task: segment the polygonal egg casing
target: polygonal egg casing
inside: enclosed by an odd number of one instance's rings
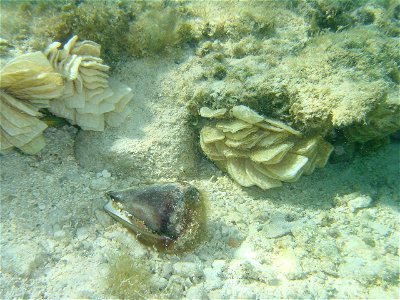
[[[162,183],[130,188],[124,190],[106,192],[111,199],[103,208],[115,219],[119,221],[135,233],[139,241],[146,245],[153,246],[159,250],[164,251],[184,251],[193,247],[199,240],[205,221],[204,217],[205,213],[204,203],[200,193],[194,186],[186,183]]]
[[[280,121],[265,117],[246,106],[239,105],[233,107],[229,112],[225,109],[214,110],[204,107],[199,112],[202,117],[209,119],[200,132],[200,145],[204,153],[220,168],[228,173],[232,179],[242,186],[247,187],[255,185],[264,190],[282,186],[282,182],[293,182],[298,180],[302,174],[309,175],[317,168],[322,168],[327,162],[333,147],[320,136],[307,136]]]

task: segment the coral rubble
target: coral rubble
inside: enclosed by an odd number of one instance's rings
[[[223,110],[213,110],[203,107],[200,111],[201,117],[212,118],[220,118],[203,127],[200,134],[200,145],[205,154],[221,168],[226,171],[238,184],[247,187],[255,185],[263,189],[268,189],[281,186],[283,182],[296,182],[302,174],[308,175],[313,173],[314,169],[324,167],[333,149],[332,145],[323,140],[321,136],[304,137],[300,132],[279,121],[264,117],[244,105],[232,107],[228,116]]]

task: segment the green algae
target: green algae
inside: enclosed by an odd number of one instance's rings
[[[151,285],[151,279],[152,275],[143,259],[135,258],[131,257],[127,251],[125,251],[114,257],[109,266],[108,274],[106,278],[106,285],[109,293],[114,296],[120,299],[147,299],[152,290]]]
[[[12,9],[9,1],[3,1],[2,6],[5,16],[2,20],[3,33],[7,46],[2,47],[2,56],[11,51],[29,48],[40,50],[51,40],[66,41],[75,33],[82,39],[92,40],[102,45],[102,55],[106,63],[112,66],[131,57],[137,58],[161,56],[191,57],[182,61],[182,68],[175,73],[176,99],[188,108],[195,120],[199,108],[203,106],[218,108],[244,104],[261,113],[282,120],[306,132],[317,132],[324,135],[331,130],[344,129],[355,134],[347,134],[349,140],[363,140],[380,139],[398,129],[398,124],[393,120],[397,117],[399,104],[388,100],[399,88],[399,44],[397,38],[400,33],[400,6],[398,1],[390,0],[369,1],[361,0],[307,0],[288,2],[258,1],[254,2],[214,1],[194,2],[180,1],[53,1],[32,0],[21,3]],[[385,111],[385,124],[374,134],[381,111]],[[361,138],[356,137],[359,128],[368,133]]]

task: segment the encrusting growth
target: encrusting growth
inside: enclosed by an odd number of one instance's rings
[[[200,133],[200,145],[205,154],[219,167],[224,170],[239,184],[246,187],[255,185],[263,189],[268,189],[281,186],[283,182],[296,182],[302,174],[309,175],[317,168],[324,167],[333,149],[332,145],[325,141],[319,136],[303,137],[300,132],[279,121],[264,117],[244,105],[232,107],[228,116],[225,109],[214,110],[204,107],[200,110],[200,116],[216,120],[210,124],[203,127]]]

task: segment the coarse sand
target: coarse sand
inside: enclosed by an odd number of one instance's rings
[[[124,228],[109,217],[101,208],[107,200],[104,193],[108,189],[126,187],[143,182],[144,178],[125,173],[116,174],[109,170],[94,172],[79,165],[73,151],[77,129],[71,126],[50,128],[44,133],[48,144],[38,157],[14,152],[0,157],[1,169],[1,299],[30,298],[66,299],[79,298],[101,299],[119,296],[109,294],[109,268],[121,253],[128,253],[132,259],[142,261],[153,276],[145,289],[148,293],[145,298],[230,299],[299,298],[349,298],[392,299],[398,297],[399,257],[398,225],[399,177],[399,143],[392,143],[367,156],[356,158],[350,162],[331,164],[309,176],[304,176],[296,183],[286,184],[281,188],[264,191],[257,188],[241,188],[200,154],[196,157],[198,168],[197,176],[190,176],[189,181],[201,190],[207,198],[207,237],[194,251],[178,255],[159,253],[142,245]],[[161,168],[157,176],[160,181],[171,179]],[[163,151],[159,146],[152,151]],[[166,155],[159,153],[161,159]]]

